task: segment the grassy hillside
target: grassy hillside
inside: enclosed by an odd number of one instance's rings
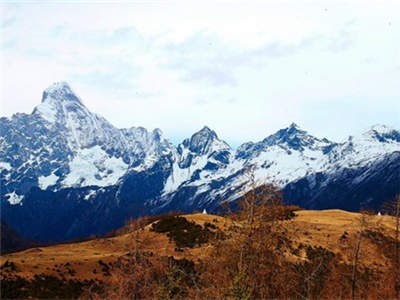
[[[97,295],[101,297],[116,297],[175,298],[201,298],[205,295],[210,298],[254,298],[350,297],[353,289],[357,296],[374,298],[394,296],[395,238],[395,219],[389,216],[364,215],[338,210],[312,211],[295,211],[294,217],[264,221],[255,214],[254,222],[237,215],[229,217],[200,214],[184,215],[177,217],[166,217],[153,222],[136,222],[129,225],[117,236],[76,243],[34,248],[2,256],[0,260],[3,296],[27,296],[31,290],[31,295],[38,297],[71,297]],[[58,294],[48,287],[62,283],[65,289]],[[358,259],[355,265],[355,253],[359,244]],[[32,288],[34,282],[36,289]]]

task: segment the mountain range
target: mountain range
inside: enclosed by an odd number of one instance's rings
[[[217,211],[224,202],[233,203],[251,189],[266,184],[272,184],[282,189],[285,202],[313,209],[340,208],[354,211],[363,208],[379,209],[383,202],[391,199],[400,192],[400,131],[383,125],[375,125],[359,136],[352,136],[341,142],[314,137],[294,123],[258,142],[249,142],[233,149],[212,130],[206,126],[175,147],[158,129],[151,131],[141,127],[118,129],[102,117],[89,111],[67,83],[60,82],[52,85],[43,92],[42,101],[30,114],[17,113],[10,118],[0,117],[0,171],[1,193],[1,220],[23,236],[38,241],[60,241],[102,234],[121,226],[130,218],[151,214],[158,214],[174,210],[189,212],[206,209],[210,211]]]

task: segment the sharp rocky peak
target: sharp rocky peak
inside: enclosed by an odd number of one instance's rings
[[[297,124],[293,123],[292,124],[285,128],[279,130],[275,133],[271,135],[264,139],[264,141],[269,141],[284,142],[291,139],[298,138],[303,138],[303,137],[308,135],[306,131],[302,130]]]
[[[56,82],[51,85],[46,89],[44,90],[41,103],[33,110],[33,114],[37,114],[50,123],[64,123],[67,113],[73,112],[81,116],[90,116],[92,115],[89,110],[85,107],[79,98],[74,92],[68,83],[64,82]]]
[[[311,135],[306,131],[301,129],[297,124],[293,123],[285,128],[277,131],[277,132],[264,139],[262,143],[266,146],[281,145],[285,145],[290,148],[296,150],[302,151],[305,147],[314,148],[324,147],[333,143],[326,139],[319,139]]]
[[[163,135],[163,132],[158,128],[153,129],[155,130],[149,131],[143,127],[132,127],[129,129],[123,129],[122,131],[126,132],[130,135],[132,135],[135,139],[136,140],[140,141],[145,142],[145,141],[150,143],[151,141],[158,142],[165,141],[165,139]]]
[[[292,123],[287,127],[279,130],[273,134],[267,137],[261,141],[256,143],[250,142],[243,144],[237,149],[236,153],[236,157],[239,158],[246,159],[255,155],[263,151],[269,147],[274,146],[286,147],[291,149],[300,151],[304,150],[304,147],[312,147],[320,143],[328,144],[330,142],[324,138],[322,141],[310,135],[305,131],[300,128],[296,123]]]
[[[201,130],[193,134],[189,141],[188,146],[189,150],[196,153],[201,154],[208,152],[208,150],[214,140],[218,138],[215,132],[210,129],[209,127],[205,126],[201,129]]]
[[[300,128],[296,123],[292,122],[287,128],[287,129],[296,130],[302,130]]]
[[[205,125],[202,129],[192,135],[191,139],[193,140],[194,139],[204,137],[208,137],[214,139],[218,139],[218,137],[216,133],[208,127],[206,126]]]
[[[298,135],[296,136],[302,135],[306,135],[307,133],[307,132],[303,130],[295,123],[292,123],[287,127],[278,131],[278,133],[282,135],[283,136],[291,136]]]
[[[79,98],[78,97],[67,82],[55,82],[46,89],[45,89],[43,93],[42,102],[44,102],[49,99],[52,99],[60,101],[68,101],[77,102],[81,104],[82,104]]]
[[[191,152],[196,153],[200,155],[212,152],[216,150],[226,149],[230,149],[228,145],[223,141],[219,139],[215,131],[206,126],[205,125],[202,129],[192,135],[190,139],[184,140],[182,144],[185,148],[188,148]]]

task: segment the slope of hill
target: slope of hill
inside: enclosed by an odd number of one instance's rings
[[[196,240],[196,244],[178,245],[169,228],[165,231],[154,226],[158,221],[132,229],[126,228],[126,232],[113,237],[96,239],[82,242],[62,244],[46,247],[34,248],[0,257],[2,281],[10,285],[19,280],[38,280],[39,277],[68,282],[90,282],[102,286],[116,285],[121,280],[127,280],[126,276],[133,276],[132,273],[125,274],[121,268],[125,260],[133,271],[137,267],[132,260],[140,254],[152,261],[165,258],[169,263],[164,266],[164,275],[172,262],[185,262],[185,267],[188,263],[200,279],[203,273],[212,272],[216,281],[223,272],[222,269],[213,270],[213,265],[221,259],[227,259],[235,255],[230,245],[237,242],[235,234],[245,223],[214,215],[194,214],[179,216],[194,224],[198,224],[208,232],[220,233],[219,237],[214,235],[202,241]],[[288,284],[291,276],[300,276],[300,272],[320,272],[319,268],[307,270],[314,263],[329,263],[329,268],[320,274],[321,286],[319,292],[339,296],[331,284],[322,280],[339,280],[344,295],[349,295],[351,280],[346,272],[350,271],[354,258],[354,252],[361,229],[363,233],[361,244],[357,272],[359,289],[364,288],[363,295],[370,295],[374,298],[377,286],[383,287],[387,282],[375,282],[384,278],[392,279],[395,228],[395,219],[389,216],[364,215],[338,210],[326,210],[324,211],[296,211],[293,218],[280,222],[279,231],[284,230],[280,235],[282,249],[274,248],[278,256],[283,259],[277,268],[286,273]],[[338,269],[343,273],[339,279],[334,276]],[[264,240],[262,245],[268,248],[268,241]],[[325,292],[324,286],[334,289]],[[297,299],[300,295],[288,294]],[[254,255],[262,257],[261,253],[253,253]],[[237,260],[232,267],[234,271]],[[79,293],[86,289],[78,289]],[[149,269],[155,266],[150,264]]]

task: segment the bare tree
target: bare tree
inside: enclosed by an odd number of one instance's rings
[[[280,267],[284,264],[284,248],[288,241],[285,234],[286,230],[284,223],[279,221],[284,220],[285,210],[282,200],[282,194],[280,190],[271,185],[260,185],[255,182],[255,178],[251,169],[248,176],[252,189],[242,197],[241,206],[241,210],[238,216],[241,225],[238,232],[233,239],[236,244],[236,249],[239,249],[236,270],[232,280],[231,296],[235,298],[275,298],[284,293],[289,287],[288,280],[283,279],[283,272],[278,271]],[[289,274],[285,274],[285,278],[289,278]]]
[[[395,218],[395,230],[394,253],[394,260],[393,264],[394,280],[394,287],[397,300],[400,299],[400,271],[399,273],[400,267],[400,195],[397,195],[393,200],[385,203],[382,207],[383,211],[388,214]]]
[[[353,300],[354,300],[356,296],[357,282],[358,278],[357,275],[359,266],[360,256],[364,231],[367,229],[368,225],[368,214],[365,212],[361,212],[361,215],[359,219],[358,230],[357,230],[355,242],[354,247],[353,260],[352,264],[351,285],[351,295]]]

